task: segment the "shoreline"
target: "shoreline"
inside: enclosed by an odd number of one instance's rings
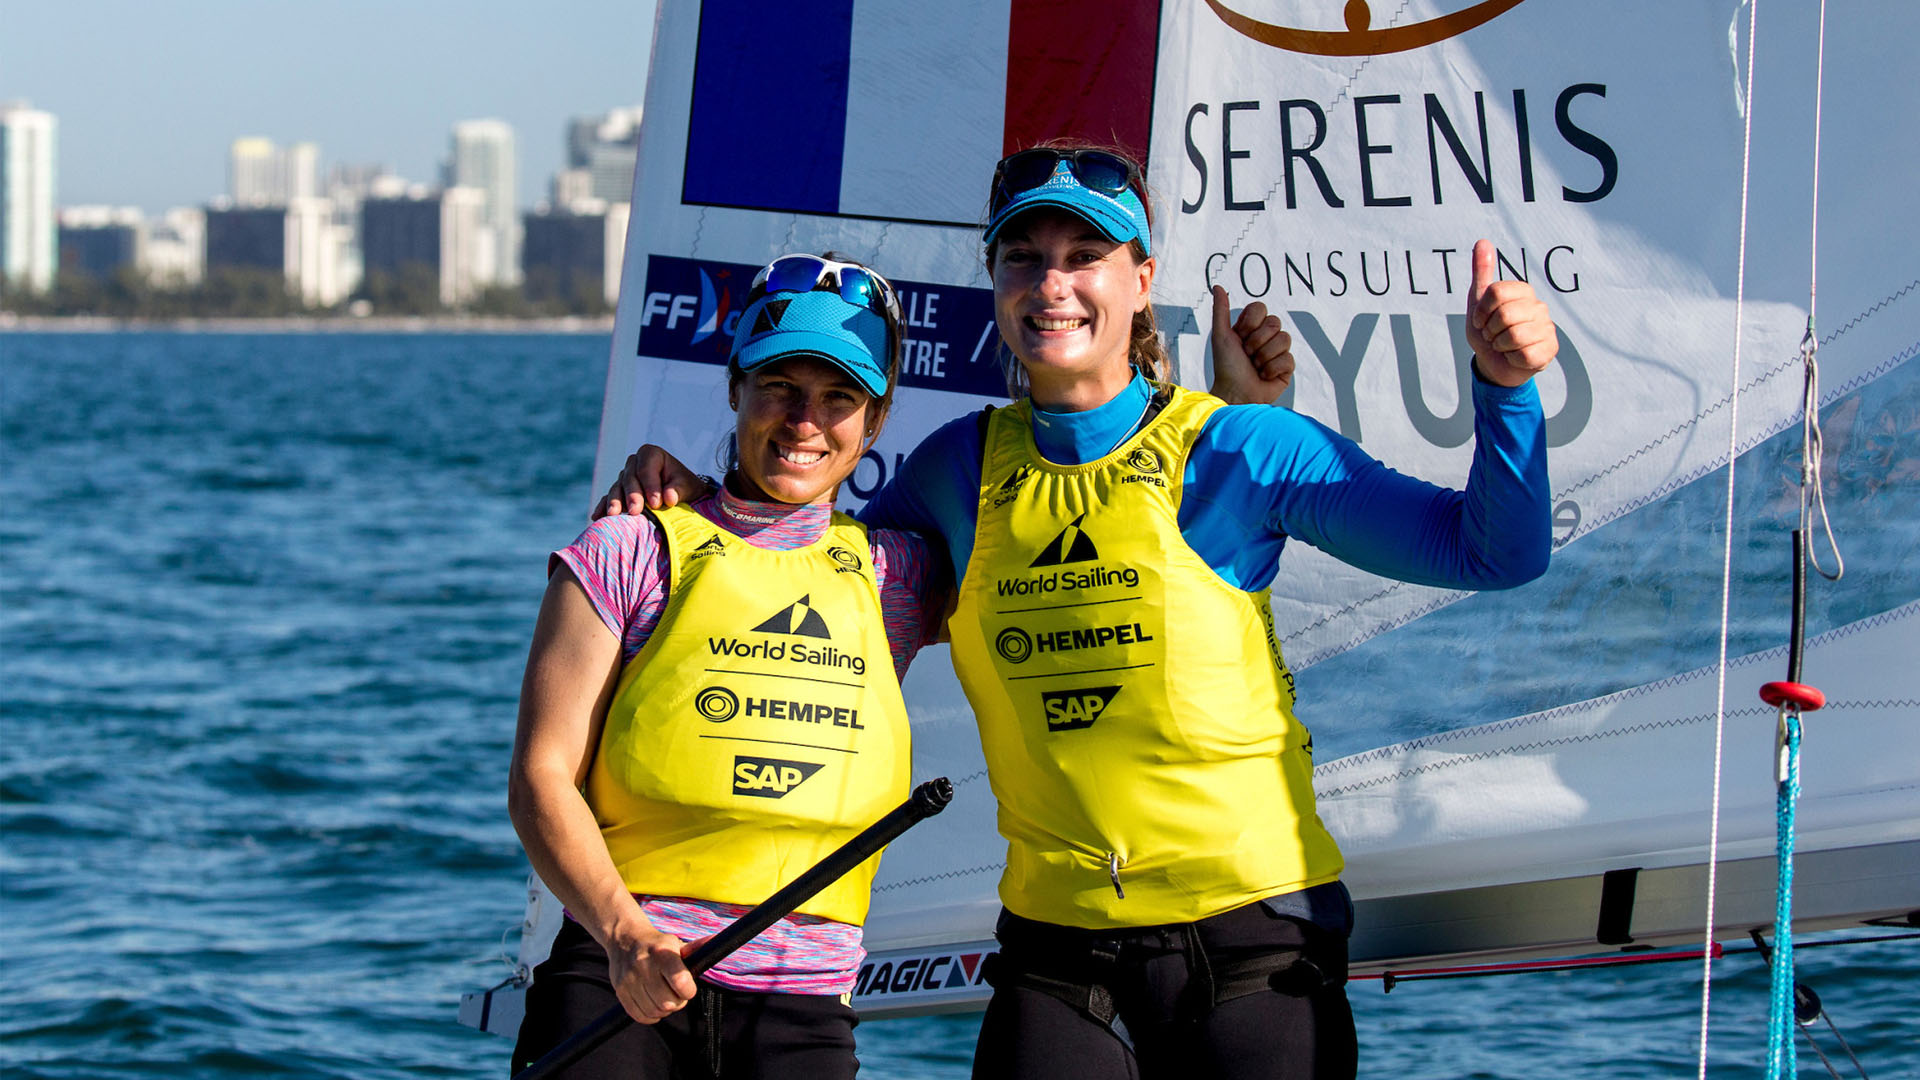
[[[505,334],[610,334],[614,325],[613,315],[524,318],[451,315],[429,316],[306,316],[238,318],[129,319],[95,316],[23,316],[0,312],[0,332],[114,333],[136,331],[158,331],[192,333],[464,333]]]

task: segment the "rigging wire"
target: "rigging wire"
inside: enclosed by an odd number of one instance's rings
[[[1743,143],[1736,288],[1735,327],[1730,401],[1727,491],[1720,630],[1716,698],[1707,881],[1698,1066],[1698,1080],[1706,1080],[1708,1056],[1714,936],[1726,710],[1727,660],[1729,651],[1735,485],[1740,391],[1740,364],[1744,322],[1744,301],[1752,140],[1753,93],[1758,0],[1749,0],[1746,79],[1743,106]]]
[[[1792,535],[1793,587],[1788,683],[1767,683],[1760,696],[1779,709],[1777,781],[1777,878],[1775,926],[1776,945],[1770,960],[1771,991],[1767,1069],[1768,1080],[1788,1080],[1797,1073],[1795,1025],[1823,1015],[1817,996],[1797,984],[1793,955],[1792,896],[1796,804],[1801,793],[1799,761],[1802,737],[1802,710],[1818,710],[1825,702],[1818,689],[1802,684],[1802,646],[1805,630],[1805,569],[1809,564],[1824,577],[1836,581],[1845,571],[1827,512],[1821,470],[1823,442],[1819,423],[1817,293],[1819,156],[1823,97],[1825,0],[1821,0],[1816,55],[1816,85],[1810,245],[1808,320],[1801,344],[1803,368],[1801,465],[1799,491],[1799,517]],[[1836,565],[1831,573],[1821,566],[1814,547],[1811,519],[1817,511]],[[1830,1074],[1839,1075],[1807,1027],[1801,1032]],[[1830,1016],[1827,1025],[1839,1036]]]

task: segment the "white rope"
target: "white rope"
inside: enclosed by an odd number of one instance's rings
[[[1752,138],[1753,94],[1758,0],[1750,0],[1746,81],[1744,97],[1742,174],[1736,288],[1735,331],[1732,368],[1720,638],[1717,671],[1717,686],[1703,958],[1698,1069],[1698,1080],[1706,1080],[1717,887],[1717,861],[1720,824],[1732,581],[1732,563],[1741,358],[1744,322],[1744,299]]]
[[[1816,328],[1818,229],[1821,129],[1823,114],[1824,48],[1826,0],[1819,5],[1813,157],[1808,320],[1803,346],[1806,368],[1802,407],[1803,417],[1802,479],[1800,497],[1800,528],[1806,538],[1807,560],[1822,577],[1837,581],[1844,575],[1844,559],[1839,550],[1824,497],[1824,482],[1821,472],[1824,442],[1819,419],[1819,379],[1817,359],[1818,338]],[[1831,571],[1822,565],[1810,526],[1809,492],[1835,563]]]

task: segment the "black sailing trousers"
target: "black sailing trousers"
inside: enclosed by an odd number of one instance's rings
[[[995,990],[982,1025],[972,1073],[976,1080],[1118,1080],[1123,1077],[1150,1080],[1353,1080],[1357,1067],[1356,1035],[1346,994],[1347,936],[1255,903],[1195,923],[1116,930],[1088,930],[1037,922],[1004,911],[995,931],[1002,947],[987,975]]]
[[[858,1068],[854,1050],[855,1012],[837,996],[745,992],[722,987],[702,979],[695,999],[681,1010],[652,1025],[630,1025],[561,1074],[567,1080],[767,1080],[790,1078],[851,1080]],[[618,1003],[609,983],[607,953],[578,923],[565,919],[549,959],[537,967],[511,1062],[515,1074]]]

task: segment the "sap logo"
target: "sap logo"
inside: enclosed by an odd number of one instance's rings
[[[755,632],[830,639],[831,635],[823,619],[818,612],[810,607],[810,593],[752,628]]]
[[[725,555],[727,551],[726,546],[716,533],[706,541],[693,549],[689,556],[692,561],[716,555]]]
[[[990,497],[990,508],[998,508],[1013,500],[1017,496],[1019,488],[1035,473],[1030,466],[1023,465],[1018,467],[1000,484],[994,489]]]
[[[837,565],[835,573],[860,573],[864,568],[864,562],[858,554],[847,548],[837,545],[829,548],[827,553]]]
[[[1094,542],[1080,527],[1086,514],[1082,513],[1074,518],[1065,529],[1046,545],[1037,557],[1029,564],[1030,568],[1040,568],[1094,561],[1099,558]]]
[[[1042,692],[1040,698],[1049,731],[1079,730],[1091,727],[1121,689],[1118,685]]]
[[[737,795],[768,798],[782,798],[823,768],[822,764],[770,758],[735,756],[733,793]]]

